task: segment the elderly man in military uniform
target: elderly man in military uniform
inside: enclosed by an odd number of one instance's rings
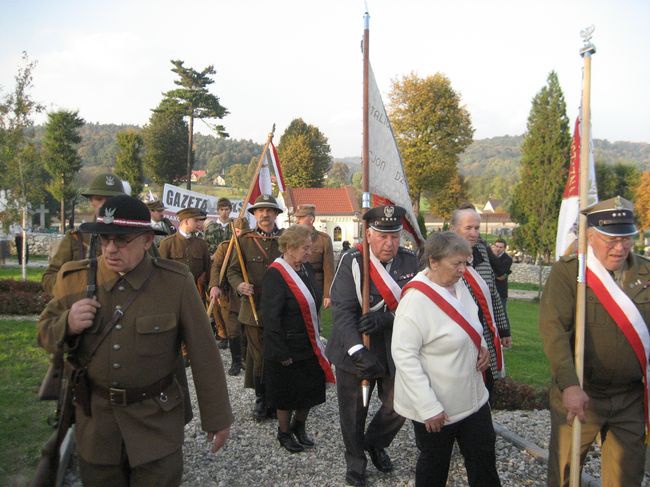
[[[230,224],[233,220],[229,217],[232,211],[232,203],[228,198],[222,197],[217,200],[217,207],[218,219],[209,222],[205,230],[205,239],[208,244],[210,255],[214,255],[218,245],[222,242],[230,239],[232,235],[232,232]]]
[[[42,285],[44,290],[47,294],[52,295],[59,269],[67,262],[83,259],[87,257],[88,248],[90,243],[90,235],[79,232],[75,230],[68,231],[59,244],[55,255],[51,258],[48,266],[42,276]],[[108,173],[102,173],[95,177],[92,181],[89,188],[80,194],[88,198],[96,216],[100,208],[109,197],[124,194],[124,188],[122,180],[115,175]],[[96,249],[99,255],[100,249]]]
[[[394,314],[400,295],[399,290],[412,279],[418,271],[418,263],[415,254],[399,245],[405,210],[398,206],[380,206],[367,211],[363,217],[368,225],[366,236],[370,251],[370,287],[369,312],[362,316],[362,252],[354,249],[343,254],[335,275],[331,290],[331,299],[333,314],[333,328],[326,350],[327,357],[336,367],[337,388],[341,431],[345,447],[345,456],[347,467],[345,479],[348,484],[356,486],[367,485],[366,467],[367,461],[365,450],[369,453],[372,462],[380,472],[390,472],[393,468],[387,449],[405,420],[393,410],[393,393],[395,368],[390,352]],[[363,406],[360,379],[370,380],[370,392],[377,386],[381,406],[366,429],[367,407]],[[362,334],[369,334],[371,347],[367,348],[363,345]]]
[[[575,255],[563,257],[553,265],[542,296],[539,324],[545,352],[551,364],[552,380],[550,393],[551,427],[548,472],[548,486],[569,486],[571,427],[576,418],[582,422],[581,437],[581,462],[597,435],[601,434],[601,476],[603,485],[625,487],[640,486],[643,480],[646,448],[644,440],[648,432],[647,401],[648,358],[650,354],[650,337],[648,333],[648,319],[650,315],[650,261],[631,252],[636,231],[632,202],[616,197],[596,204],[584,210],[587,217],[586,302],[584,353],[584,379],[581,387],[574,363],[574,342],[578,259]]]
[[[218,300],[220,319],[224,321],[227,341],[231,355],[231,366],[228,371],[229,375],[235,376],[239,374],[242,368],[242,329],[238,316],[241,304],[239,295],[230,285],[224,273],[224,279],[220,281],[223,266],[224,266],[229,246],[231,240],[225,240],[219,244],[213,256],[212,265],[210,275],[209,292],[211,300]],[[249,229],[248,221],[245,217],[239,217],[232,222],[238,237],[242,232]],[[233,245],[230,252],[236,252]]]
[[[67,263],[62,267],[52,298],[38,321],[39,343],[51,353],[60,346],[73,357],[86,374],[75,390],[75,430],[81,477],[84,486],[180,486],[183,467],[182,451],[185,412],[190,406],[184,399],[183,391],[175,373],[181,339],[188,346],[203,426],[215,452],[226,442],[233,419],[222,363],[192,276],[186,266],[165,259],[152,259],[146,250],[152,245],[154,233],[145,204],[134,198],[124,195],[108,199],[101,208],[96,222],[83,224],[80,231],[99,234],[102,251],[97,263],[95,297],[85,297],[91,267],[88,260]]]
[[[328,234],[318,231],[314,227],[316,206],[311,204],[299,205],[294,215],[298,224],[306,225],[312,229],[312,249],[309,261],[314,270],[316,279],[322,290],[323,294],[323,308],[328,308],[330,305],[330,298],[329,294],[334,272],[334,258],[332,241]]]
[[[245,281],[237,252],[233,252],[227,272],[228,280],[231,286],[241,297],[241,304],[238,321],[243,325],[247,340],[247,358],[245,380],[245,387],[255,389],[256,397],[254,415],[258,420],[273,416],[273,410],[266,405],[264,385],[262,381],[263,371],[262,338],[261,317],[259,322],[255,319],[249,296],[252,296],[257,312],[261,301],[261,286],[264,273],[269,265],[279,256],[278,238],[282,232],[276,225],[277,216],[283,212],[272,195],[264,194],[259,196],[248,210],[256,219],[257,225],[254,230],[243,231],[237,238],[248,276],[248,282]]]
[[[161,230],[166,237],[173,234],[176,232],[176,228],[168,218],[164,216],[165,207],[160,200],[157,200],[146,203],[146,204],[150,212],[151,224],[153,229]],[[163,237],[157,236],[154,240],[154,244],[158,245]]]

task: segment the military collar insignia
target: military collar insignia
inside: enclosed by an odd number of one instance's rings
[[[109,186],[114,186],[115,184],[115,177],[111,175],[107,175],[105,181],[106,185]]]
[[[393,214],[394,216],[395,208],[392,206],[385,206],[384,211],[384,216],[387,218],[392,218]]]
[[[107,224],[111,224],[114,220],[114,214],[116,210],[115,208],[106,208],[104,212],[103,221],[103,223]]]

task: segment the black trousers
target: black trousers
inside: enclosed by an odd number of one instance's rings
[[[458,442],[461,453],[464,457],[469,487],[497,487],[501,485],[496,468],[495,437],[489,405],[486,403],[479,411],[456,423],[444,426],[439,433],[427,433],[424,423],[413,421],[416,443],[420,453],[416,466],[416,487],[444,487],[447,482],[450,462],[454,441]]]
[[[376,385],[381,405],[366,429],[365,424],[369,408],[363,408],[363,399],[359,380],[356,374],[352,374],[338,368],[336,371],[337,389],[341,431],[346,450],[345,455],[347,470],[361,474],[365,473],[367,460],[364,449],[372,447],[377,448],[384,448],[388,447],[404,423],[405,419],[394,411],[393,406],[394,377],[387,377],[370,381],[370,397]]]

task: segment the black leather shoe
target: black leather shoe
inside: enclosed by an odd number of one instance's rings
[[[218,348],[224,350],[229,348],[228,340],[227,339],[223,339],[219,341],[218,342]]]
[[[304,452],[304,447],[299,443],[295,439],[292,433],[285,433],[278,431],[277,438],[280,443],[280,445],[288,451],[292,453]]]
[[[389,456],[384,448],[366,448],[369,454],[372,462],[375,467],[381,472],[386,473],[393,471],[393,466]]]
[[[254,417],[257,421],[261,421],[266,419],[266,405],[264,396],[260,396],[256,396],[254,412]]]
[[[345,476],[346,484],[357,487],[365,487],[368,485],[366,476],[367,475],[348,470]]]
[[[304,422],[295,421],[291,426],[290,430],[294,435],[300,444],[306,447],[313,447],[315,443],[314,442],[312,437],[306,433],[305,426]]]
[[[242,366],[241,362],[233,362],[227,373],[231,376],[237,376],[241,372]]]

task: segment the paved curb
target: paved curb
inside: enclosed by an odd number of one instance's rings
[[[504,426],[497,422],[493,422],[494,429],[497,434],[517,447],[529,453],[538,463],[547,464],[548,462],[548,451],[541,448],[535,444],[509,430]],[[601,481],[583,472],[581,478],[581,487],[601,487]]]

